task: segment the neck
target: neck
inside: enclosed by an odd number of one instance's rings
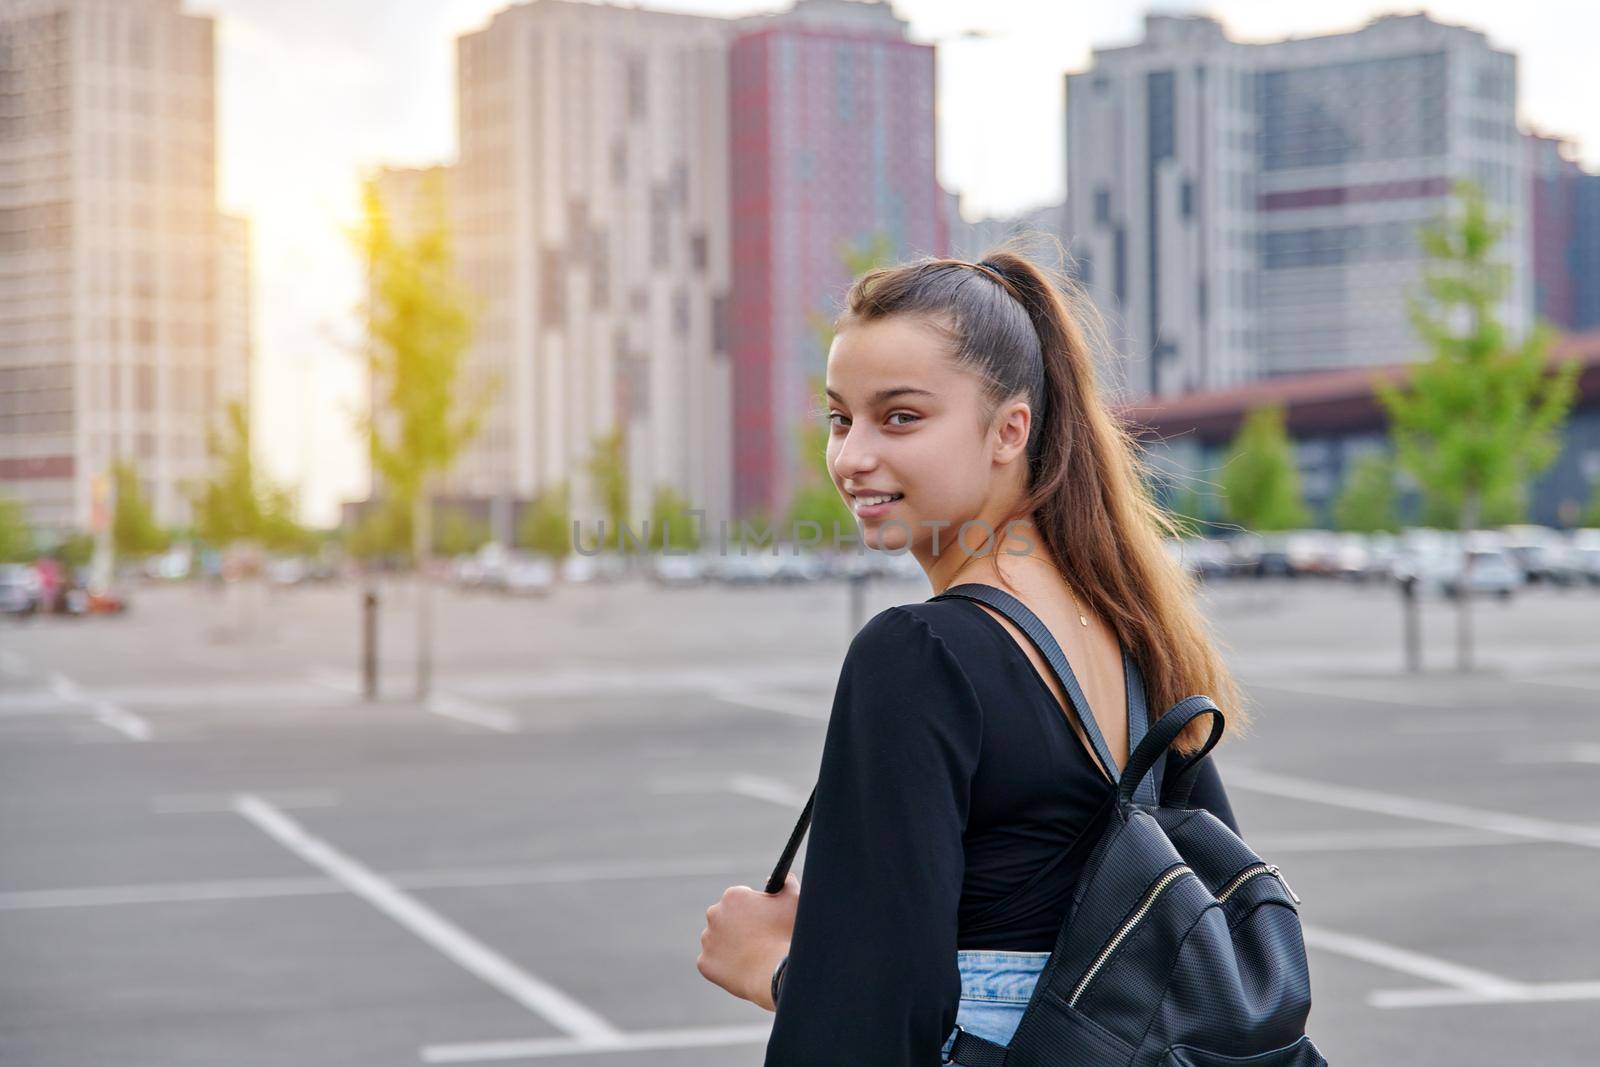
[[[939,555],[933,556],[931,546],[917,553],[935,595],[945,592],[950,587],[971,581],[993,582],[1001,578],[1014,584],[1042,571],[1056,572],[1055,565],[1036,527],[1026,520],[1014,520],[1011,524],[980,517],[988,526],[974,524],[961,543],[950,530],[951,537],[941,540]]]

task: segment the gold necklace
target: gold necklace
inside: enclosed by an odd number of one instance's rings
[[[1070,596],[1073,601],[1075,610],[1078,615],[1080,623],[1083,627],[1088,627],[1089,621],[1082,609],[1072,585],[1063,579],[1063,583],[1067,586]],[[959,569],[956,575],[952,575],[951,579],[947,584],[947,589],[949,585],[959,584],[954,580],[960,575]]]

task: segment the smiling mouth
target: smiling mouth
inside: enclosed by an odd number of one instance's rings
[[[903,499],[903,494],[863,496],[853,497],[853,508],[858,511],[871,511],[888,505]]]

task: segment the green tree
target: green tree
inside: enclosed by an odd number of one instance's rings
[[[1600,479],[1593,484],[1591,496],[1583,512],[1579,524],[1584,527],[1591,528],[1600,527]]]
[[[1167,510],[1174,527],[1181,537],[1193,537],[1201,534],[1209,525],[1203,517],[1204,501],[1200,493],[1192,486],[1186,486],[1174,495]]]
[[[261,541],[269,549],[276,552],[298,554],[312,554],[320,548],[319,535],[297,522],[298,505],[295,494],[285,486],[263,485],[261,507]]]
[[[81,531],[67,535],[48,553],[67,567],[74,569],[87,566],[93,558],[96,545],[94,535]]]
[[[1447,508],[1456,515],[1455,527],[1467,533],[1480,527],[1488,507],[1515,511],[1524,487],[1559,455],[1561,430],[1575,396],[1578,362],[1570,359],[1551,373],[1548,356],[1551,334],[1542,323],[1515,342],[1497,318],[1495,307],[1510,285],[1509,267],[1494,254],[1507,225],[1490,216],[1481,190],[1468,181],[1455,185],[1456,213],[1423,228],[1419,236],[1428,261],[1421,294],[1410,301],[1411,320],[1432,357],[1416,366],[1404,386],[1380,382],[1376,389],[1387,414],[1398,463],[1415,477],[1434,512]],[[1470,596],[1458,597],[1458,667],[1468,671],[1472,661]],[[1463,577],[1471,562],[1463,547]]]
[[[243,404],[235,399],[225,406],[221,427],[213,426],[208,435],[209,473],[189,488],[196,536],[218,549],[242,542],[257,544],[270,550],[284,552],[309,552],[315,538],[295,521],[295,498],[289,489],[273,484],[259,469],[254,458],[250,421]]]
[[[563,482],[546,488],[538,494],[524,511],[518,525],[517,542],[520,547],[548,556],[557,561],[562,561],[573,551],[568,484]]]
[[[662,485],[657,487],[653,497],[649,533],[651,551],[671,550],[678,553],[696,550],[700,544],[700,524],[694,516],[689,515],[690,502],[670,486]]]
[[[1298,470],[1285,424],[1283,407],[1274,405],[1256,409],[1249,413],[1231,445],[1220,479],[1224,509],[1228,520],[1257,533],[1303,528],[1310,519],[1301,496]]]
[[[134,463],[127,461],[117,461],[112,464],[111,471],[114,493],[114,502],[112,522],[112,543],[117,554],[129,558],[140,558],[165,550],[170,544],[170,536],[155,520],[152,509],[144,493]]]
[[[1395,532],[1400,528],[1397,513],[1397,492],[1393,458],[1386,453],[1372,453],[1360,457],[1347,474],[1333,508],[1336,528],[1344,531],[1368,533],[1383,531]]]
[[[459,508],[450,508],[441,515],[435,546],[439,554],[449,558],[473,553],[491,540],[491,532],[488,523]]]
[[[412,543],[410,511],[387,502],[365,512],[344,534],[344,549],[355,558],[368,561],[389,560],[408,560]]]
[[[21,503],[8,497],[0,497],[0,562],[23,562],[33,559],[36,553],[32,530],[26,520],[26,513]]]
[[[597,435],[592,442],[592,450],[586,466],[593,494],[599,501],[605,526],[604,536],[595,547],[603,549],[620,549],[623,545],[621,538],[622,526],[629,521],[629,486],[623,429],[619,426],[609,432]]]
[[[470,401],[464,397],[463,380],[472,319],[468,297],[456,277],[442,185],[435,181],[423,190],[414,237],[405,237],[395,232],[375,180],[366,180],[362,189],[363,217],[355,237],[368,269],[368,298],[363,308],[375,409],[359,421],[367,436],[374,469],[387,495],[411,514],[412,557],[418,570],[416,691],[419,701],[430,695],[432,658],[431,591],[426,572],[433,550],[431,501],[435,485],[477,433],[488,394]]]

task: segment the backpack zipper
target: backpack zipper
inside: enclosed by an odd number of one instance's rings
[[[1170,869],[1148,890],[1144,899],[1136,910],[1121,926],[1100,951],[1073,991],[1067,1002],[1069,1007],[1075,1007],[1089,985],[1117,948],[1151,909],[1162,892],[1181,877],[1194,874],[1189,866],[1181,864]]]
[[[1297,906],[1302,902],[1275,864],[1258,863],[1246,868],[1234,877],[1216,896],[1219,903],[1227,900],[1244,883],[1262,874],[1270,874],[1277,878]]]

